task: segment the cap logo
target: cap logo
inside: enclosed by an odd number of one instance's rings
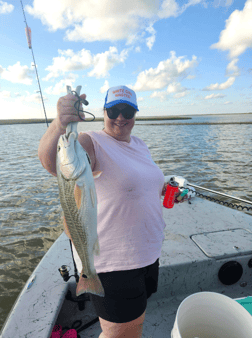
[[[133,98],[132,97],[132,93],[127,90],[123,89],[120,89],[113,91],[113,95],[114,93],[115,97],[125,97],[129,99]]]

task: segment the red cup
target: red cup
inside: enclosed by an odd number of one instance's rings
[[[163,202],[163,206],[166,208],[172,208],[174,205],[175,197],[175,193],[178,192],[179,192],[178,183],[174,181],[170,181],[167,187],[165,195]]]

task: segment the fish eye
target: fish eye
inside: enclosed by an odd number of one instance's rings
[[[58,149],[56,150],[60,151],[61,148],[59,144],[58,146]]]

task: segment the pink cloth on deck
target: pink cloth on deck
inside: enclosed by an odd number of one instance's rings
[[[95,179],[95,184],[97,195],[98,225],[97,227],[100,250],[100,256],[94,256],[95,266],[97,273],[114,271],[129,270],[144,267],[153,263],[161,256],[161,248],[164,237],[164,232],[165,224],[162,213],[161,195],[164,182],[164,176],[162,172],[152,159],[148,147],[142,140],[135,136],[131,136],[130,143],[119,141],[110,136],[103,131],[91,131],[87,133],[92,139],[94,145],[96,160],[94,171],[103,171],[99,178]],[[74,255],[79,272],[81,270],[81,262],[75,249],[73,246]]]

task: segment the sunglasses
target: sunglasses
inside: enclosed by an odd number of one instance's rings
[[[136,110],[136,109],[128,105],[125,108],[121,109],[121,110],[114,106],[115,107],[108,108],[106,109],[108,117],[111,119],[115,119],[119,116],[120,112],[124,118],[127,119],[132,119],[134,117]]]

